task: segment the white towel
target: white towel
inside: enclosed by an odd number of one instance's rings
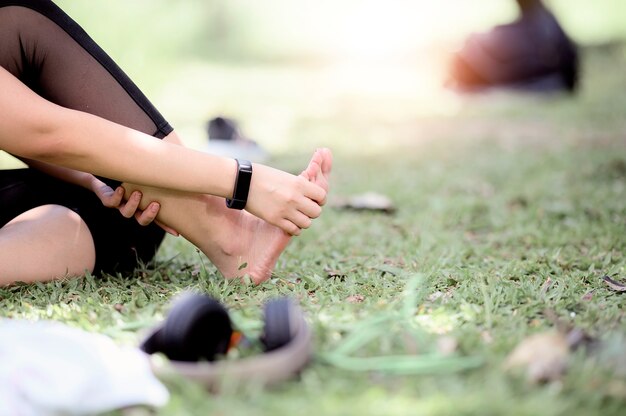
[[[55,322],[47,321],[32,322],[6,319],[0,319],[0,416],[29,415],[43,416],[54,415],[81,415],[99,413],[134,405],[162,406],[167,403],[169,396],[168,392],[152,373],[147,355],[137,348],[118,346],[107,336],[87,332]]]

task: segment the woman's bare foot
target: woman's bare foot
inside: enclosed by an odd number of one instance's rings
[[[139,191],[143,194],[141,209],[146,209],[148,201],[158,201],[161,207],[157,219],[178,232],[202,251],[216,266],[226,278],[235,278],[249,275],[255,283],[261,283],[269,278],[277,260],[291,239],[289,234],[246,211],[240,211],[227,208],[222,198],[204,194],[196,194],[134,185],[125,183],[126,199],[135,191]],[[318,149],[313,155],[306,169],[301,173],[302,177],[328,191],[328,180],[332,164],[332,155],[329,149]],[[164,139],[178,144],[178,137],[174,135]],[[318,201],[322,206],[324,201]]]
[[[225,210],[226,227],[220,230],[221,241],[217,241],[218,251],[213,244],[205,249],[199,247],[209,258],[226,278],[233,278],[249,276],[254,283],[260,283],[268,279],[279,257],[289,243],[291,236],[280,229],[245,211]],[[318,149],[314,154],[308,166],[300,175],[328,191],[328,181],[332,165],[332,155],[329,149]]]

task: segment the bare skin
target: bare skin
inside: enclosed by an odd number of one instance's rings
[[[78,214],[68,208],[57,205],[43,205],[24,212],[0,228],[0,286],[18,282],[31,283],[37,281],[46,281],[60,278],[80,276],[93,271],[96,256],[94,242],[89,228]],[[137,209],[141,199],[141,192],[133,192],[128,201],[123,200],[123,188],[114,191],[99,180],[93,184],[99,188],[95,191],[105,206],[118,209],[123,216],[128,218],[135,217],[139,224],[147,225],[154,221],[159,209],[159,204],[151,201],[144,211]],[[179,234],[165,226],[166,230],[174,235]]]
[[[227,209],[223,198],[202,194],[196,194],[124,184],[129,201],[119,203],[123,198],[119,190],[100,198],[114,207],[119,207],[121,214],[127,217],[136,216],[138,221],[148,223],[156,217],[169,232],[177,236],[177,231],[203,251],[225,277],[230,278],[249,276],[254,283],[261,283],[269,278],[277,260],[288,244],[292,236],[281,229],[245,211]],[[44,281],[67,277],[80,276],[93,270],[96,255],[91,235],[87,226],[77,214],[66,208],[53,205],[48,205],[30,210],[17,217],[0,229],[0,286],[20,281],[25,282]],[[332,165],[332,155],[328,149],[318,149],[300,176],[328,191],[328,180]],[[166,139],[178,143],[178,139],[174,134]],[[58,239],[59,234],[72,238]],[[143,212],[138,207],[146,208]]]
[[[141,191],[144,201],[159,201],[161,208],[156,219],[179,233],[199,248],[211,261],[226,278],[235,278],[247,275],[257,284],[269,278],[277,260],[288,244],[292,235],[246,211],[233,210],[226,207],[224,199],[206,194],[194,194],[165,190],[157,188],[139,187],[128,183],[123,184],[128,196],[133,192]],[[317,149],[307,167],[300,176],[328,191],[328,180],[332,166],[332,155],[329,149]],[[180,143],[177,135],[173,134],[163,139],[175,143]],[[293,235],[299,235],[302,229],[298,229]],[[311,220],[305,226],[301,228],[308,228],[311,224]]]
[[[329,150],[320,150],[300,176],[255,163],[246,212],[229,211],[224,204],[224,199],[232,196],[236,173],[236,163],[233,159],[207,154],[180,146],[175,135],[166,140],[156,140],[151,136],[93,115],[59,106],[40,97],[0,66],[0,148],[18,157],[41,165],[43,170],[52,168],[60,176],[94,191],[106,206],[116,207],[126,216],[136,215],[139,223],[149,223],[155,218],[169,231],[177,230],[207,254],[225,276],[232,278],[247,272],[257,282],[267,279],[278,257],[288,243],[290,236],[298,235],[320,215],[327,196],[327,181],[332,162]],[[48,266],[57,260],[42,251],[31,252],[39,268],[23,280],[32,281],[62,277],[57,270]],[[11,272],[11,243],[0,246],[4,256],[0,268],[0,285],[19,280]],[[100,186],[93,174],[140,185],[136,187],[128,186],[127,202],[121,202],[121,191]],[[20,229],[27,241],[46,236],[44,228],[37,228],[33,220],[20,222]],[[84,262],[81,268],[68,267],[65,274],[75,275],[77,270],[90,270],[94,265]],[[57,235],[69,235],[74,224],[57,231]],[[142,202],[140,213],[136,209],[139,198]],[[244,261],[248,266],[239,270]],[[143,206],[143,201],[154,203]]]
[[[114,190],[105,183],[91,174],[84,172],[76,171],[59,166],[53,165],[30,159],[21,158],[22,161],[30,167],[62,180],[81,186],[93,192],[100,200],[105,207],[114,208],[118,209],[122,216],[126,218],[130,218],[134,217],[140,225],[146,226],[154,221],[158,213],[160,207],[158,203],[154,201],[145,205],[143,210],[138,209],[142,196],[141,191],[136,191],[131,194],[125,195],[125,190],[121,186]],[[171,229],[163,224],[160,226],[169,233],[178,236],[175,230]]]
[[[86,224],[77,214],[67,208],[56,205],[44,205],[25,212],[12,220],[0,229],[0,286],[19,281],[26,282],[49,280],[62,277],[83,275],[86,270],[92,270],[95,262],[95,249],[91,234]],[[60,239],[59,234],[67,238]]]
[[[192,193],[209,194],[226,198],[231,197],[236,174],[236,163],[233,159],[207,154],[160,140],[148,135],[90,114],[65,108],[48,101],[37,95],[0,66],[0,136],[0,148],[19,157],[131,183]],[[319,216],[326,194],[322,188],[304,178],[262,165],[256,165],[250,189],[249,202],[246,208],[249,212],[293,235],[309,225],[311,219]]]

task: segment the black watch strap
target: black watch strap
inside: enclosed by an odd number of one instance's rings
[[[247,202],[251,180],[252,174],[252,164],[250,161],[241,159],[235,159],[237,162],[237,172],[234,189],[233,196],[231,199],[226,199],[226,204],[228,208],[241,210],[245,208]]]

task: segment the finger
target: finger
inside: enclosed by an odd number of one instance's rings
[[[301,234],[301,229],[296,225],[292,222],[286,219],[283,219],[277,224],[281,229],[287,233],[292,236],[297,236]]]
[[[306,168],[305,169],[310,180],[314,179],[318,170],[320,169],[319,167],[321,160],[321,154],[316,150],[312,156]]]
[[[142,210],[137,210],[134,214],[135,218],[139,224],[143,226],[147,226],[155,220],[157,215],[160,208],[159,203],[153,202],[148,205],[145,210],[141,211]]]
[[[290,221],[293,223],[301,230],[302,229],[306,229],[310,227],[312,223],[312,219],[303,213],[299,211],[297,211],[291,216]]]
[[[326,202],[327,193],[324,188],[312,182],[307,182],[305,185],[304,194],[306,197],[316,202],[322,207]]]
[[[115,208],[119,206],[122,202],[124,194],[124,188],[120,186],[114,191],[109,188],[101,194],[101,200],[104,206],[110,208]]]
[[[142,194],[138,191],[134,191],[126,203],[120,206],[119,209],[120,213],[126,218],[132,218],[137,210],[141,200]]]
[[[156,216],[157,216],[160,209],[160,204],[156,202],[152,202],[144,211],[139,210],[135,213],[135,217],[138,223],[143,226],[146,226],[154,222],[161,228],[168,233],[176,237],[180,235],[177,231],[170,227],[156,220]]]
[[[328,178],[322,171],[321,163],[323,163],[324,153],[324,149],[318,149],[312,158],[309,164],[305,170],[300,176],[319,186],[327,193],[329,189],[328,182]],[[326,202],[326,198],[316,201],[320,205],[324,205]]]
[[[168,233],[176,237],[180,236],[180,233],[178,232],[174,229],[168,226],[157,220],[155,220],[155,223],[161,228]]]
[[[312,199],[319,203],[326,200],[326,191],[320,186],[313,181],[308,181],[303,174],[297,177],[299,187],[301,191],[307,198]],[[312,178],[315,180],[315,177]]]
[[[321,205],[314,201],[305,198],[298,208],[300,212],[310,219],[318,218],[321,214],[322,210]]]

